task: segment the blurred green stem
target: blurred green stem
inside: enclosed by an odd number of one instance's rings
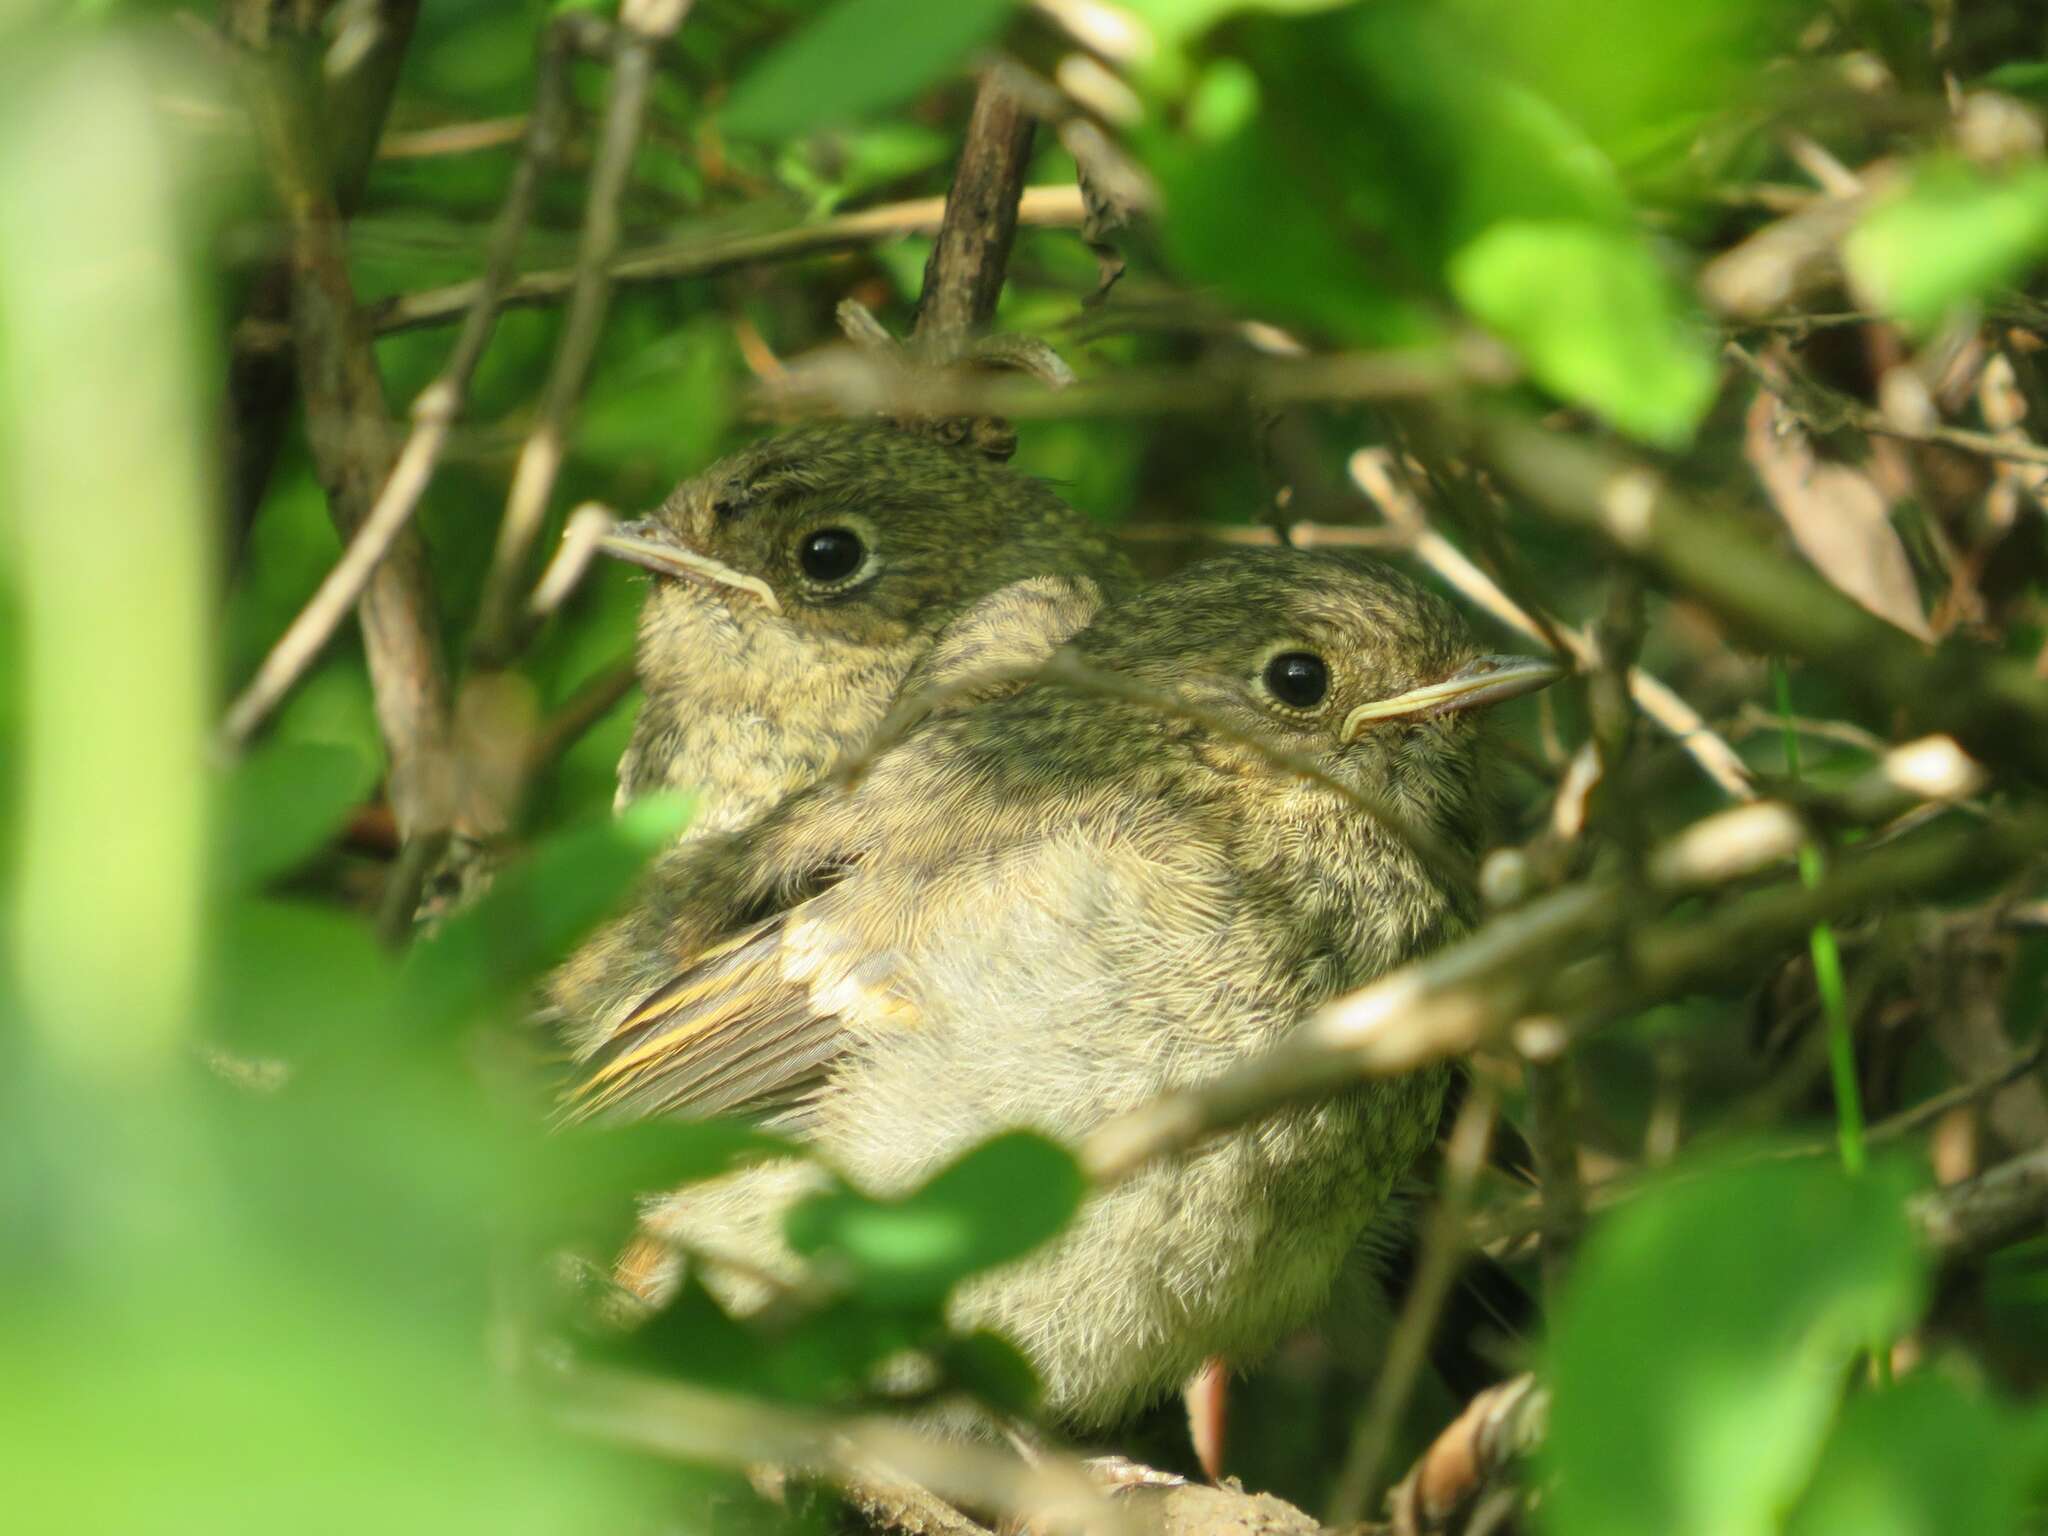
[[[1843,1168],[1852,1175],[1862,1174],[1866,1165],[1865,1126],[1853,1038],[1839,949],[1831,924],[1824,921],[1814,925],[1810,933],[1810,952],[1828,1037],[1830,1063],[1837,1114],[1837,1134]],[[1802,774],[1799,737],[1791,722],[1793,718],[1788,674],[1782,659],[1772,663],[1776,701],[1785,725],[1783,733],[1788,776],[1796,781]],[[1809,841],[1799,849],[1799,865],[1802,882],[1811,889],[1820,883],[1823,873],[1823,857],[1817,845]]]

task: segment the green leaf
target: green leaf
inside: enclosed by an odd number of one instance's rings
[[[235,766],[220,789],[215,868],[217,880],[230,890],[248,890],[286,873],[331,843],[351,812],[362,803],[376,782],[376,766],[361,754],[338,746],[303,742],[270,744]]]
[[[1012,1343],[991,1331],[980,1330],[948,1339],[940,1354],[940,1364],[948,1378],[971,1392],[985,1404],[1017,1417],[1028,1417],[1038,1409],[1042,1388],[1030,1363]]]
[[[1352,0],[1125,0],[1123,8],[1143,19],[1157,44],[1168,46],[1200,35],[1228,16],[1244,12],[1297,13],[1305,14],[1335,9],[1348,4]]]
[[[972,50],[993,38],[1010,15],[1013,0],[840,0],[740,79],[720,120],[725,132],[743,138],[776,139],[849,122],[906,102],[946,74]]]
[[[877,1308],[851,1297],[792,1319],[735,1318],[725,1312],[694,1274],[689,1274],[671,1303],[630,1334],[597,1338],[592,1352],[622,1358],[697,1382],[786,1401],[820,1404],[850,1402],[869,1393],[881,1368],[919,1346],[938,1325],[935,1317]]]
[[[675,796],[655,796],[636,802],[615,818],[609,816],[555,837],[521,861],[500,872],[482,902],[451,919],[439,933],[407,954],[404,988],[412,1015],[418,1021],[459,1022],[494,998],[531,981],[563,957],[584,932],[608,913],[650,856],[673,843],[689,820],[690,802]]]
[[[1955,160],[1938,160],[1923,164],[1905,187],[1873,206],[1844,242],[1843,256],[1851,284],[1862,299],[1923,334],[1937,327],[1952,309],[2022,279],[2048,252],[2048,167],[2038,164],[1997,177]]]
[[[1160,230],[1176,265],[1264,315],[1308,324],[1350,343],[1369,346],[1409,345],[1440,339],[1449,259],[1493,226],[1507,220],[1574,220],[1626,230],[1632,215],[1612,166],[1572,123],[1530,90],[1477,61],[1469,42],[1438,5],[1414,0],[1377,0],[1371,5],[1299,20],[1257,19],[1232,29],[1244,56],[1213,63],[1191,92],[1183,133],[1154,126],[1144,147],[1172,214]]]
[[[694,1121],[663,1120],[620,1126],[581,1124],[567,1127],[550,1140],[544,1175],[566,1211],[575,1212],[597,1204],[620,1201],[656,1189],[668,1190],[714,1178],[763,1161],[804,1156],[801,1146],[740,1120],[714,1119]]]
[[[1785,1527],[1787,1536],[1944,1536],[1961,1531],[1991,1536],[2018,1532],[2025,1507],[2021,1450],[2009,1420],[1997,1405],[1937,1374],[1923,1371],[1885,1390],[1857,1395],[1847,1404],[1807,1492]]]
[[[1704,330],[1694,325],[1680,296],[1639,237],[1625,231],[1577,221],[1506,221],[1495,225],[1454,256],[1448,270],[1454,293],[1471,314],[1517,348],[1536,380],[1565,400],[1593,408],[1626,433],[1660,446],[1679,447],[1687,443],[1715,396],[1716,370]]]
[[[1558,1312],[1548,1355],[1555,1400],[1545,1456],[1555,1477],[1546,1529],[1560,1536],[1775,1536],[1780,1517],[1811,1473],[1837,1407],[1846,1364],[1859,1349],[1898,1330],[1917,1312],[1926,1285],[1920,1257],[1904,1213],[1904,1184],[1882,1167],[1854,1180],[1822,1162],[1757,1162],[1685,1177],[1618,1211],[1589,1241]]]
[[[1681,151],[1696,151],[1707,121],[1737,115],[1770,87],[1760,68],[1811,12],[1806,0],[1690,0],[1678,5],[1645,4],[1642,0],[1447,0],[1475,50],[1562,112],[1608,156],[1635,169],[1675,139]]]
[[[1058,1232],[1078,1207],[1086,1183],[1068,1151],[1036,1133],[1019,1131],[1001,1135],[969,1151],[914,1192],[899,1199],[877,1199],[843,1188],[805,1200],[789,1213],[786,1230],[791,1247],[807,1255],[829,1254],[845,1264],[861,1295],[883,1306],[936,1305],[961,1278],[1022,1256]]]

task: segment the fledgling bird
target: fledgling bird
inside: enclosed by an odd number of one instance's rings
[[[689,837],[738,828],[813,780],[880,721],[906,676],[982,598],[1020,579],[1049,576],[1118,593],[1131,583],[1130,569],[1107,533],[1042,483],[976,452],[877,423],[828,423],[799,427],[742,450],[679,487],[654,513],[607,536],[599,547],[657,573],[642,612],[637,663],[645,700],[619,768],[618,804],[654,789],[685,788],[700,797]]]
[[[1064,650],[1081,667],[921,725],[849,786],[827,781],[789,799],[749,830],[677,850],[660,863],[634,910],[591,942],[552,979],[552,999],[580,1029],[582,1114],[749,1113],[809,1139],[828,1163],[871,1192],[901,1192],[993,1132],[1023,1126],[1069,1141],[1162,1092],[1212,1078],[1273,1041],[1308,1009],[1447,939],[1469,919],[1470,892],[1380,820],[1275,757],[1292,754],[1470,854],[1483,834],[1479,706],[1543,685],[1559,673],[1550,663],[1480,655],[1453,609],[1387,570],[1326,555],[1260,550],[1213,560],[1103,610]],[[1007,1333],[1038,1369],[1051,1418],[1078,1432],[1106,1426],[1183,1383],[1208,1356],[1250,1361],[1323,1303],[1342,1261],[1432,1135],[1446,1079],[1429,1071],[1272,1114],[1095,1193],[1051,1245],[962,1287],[954,1320]],[[709,1263],[709,1279],[744,1305],[747,1274],[796,1272],[781,1236],[783,1213],[820,1178],[808,1164],[756,1167],[652,1202],[647,1227]]]

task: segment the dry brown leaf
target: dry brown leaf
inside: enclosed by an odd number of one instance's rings
[[[1819,459],[1804,428],[1775,395],[1760,389],[1747,417],[1745,440],[1747,454],[1775,508],[1784,519],[1799,549],[1832,584],[1871,612],[1924,641],[1933,639],[1910,561],[1888,516],[1884,497],[1866,474],[1851,466]]]

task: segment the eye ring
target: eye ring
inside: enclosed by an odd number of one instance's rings
[[[1305,715],[1318,711],[1328,700],[1331,684],[1330,670],[1326,661],[1313,651],[1290,649],[1276,653],[1267,660],[1260,673],[1261,684],[1271,700],[1286,711]]]
[[[859,529],[836,523],[810,529],[799,536],[795,544],[795,562],[805,581],[817,588],[830,589],[848,585],[871,565],[868,542]]]

